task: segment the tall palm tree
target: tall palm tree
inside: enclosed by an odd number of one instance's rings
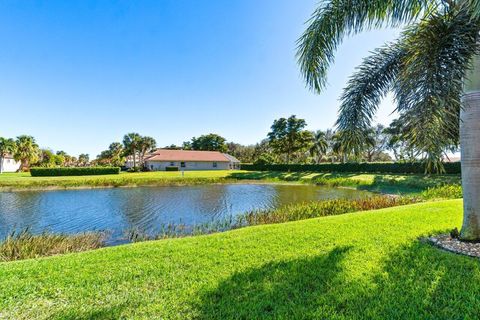
[[[133,167],[136,168],[137,166],[136,164],[137,156],[140,150],[142,138],[138,133],[129,133],[124,136],[123,142],[126,156],[132,156],[133,158]]]
[[[38,161],[39,157],[40,151],[39,147],[32,136],[25,135],[17,136],[16,143],[16,149],[14,155],[14,159],[21,162],[20,171],[28,169],[30,164]]]
[[[5,139],[7,138],[0,137],[0,175],[3,171],[3,160],[5,156],[10,155],[8,154],[12,155],[15,153],[16,147],[15,141],[12,139]]]
[[[314,133],[314,137],[312,147],[311,145],[310,151],[311,155],[316,158],[315,159],[316,163],[319,164],[326,153],[329,145],[326,137],[326,133],[323,131],[319,130]]]
[[[334,58],[334,53],[344,36],[383,26],[405,26],[398,40],[374,51],[372,55],[364,60],[350,80],[342,96],[337,128],[343,131],[351,146],[363,143],[363,133],[370,125],[380,101],[389,90],[393,91],[397,102],[397,110],[403,127],[408,129],[406,137],[415,148],[423,152],[429,170],[442,170],[440,159],[445,149],[460,142],[462,158],[462,179],[464,198],[464,220],[460,238],[466,240],[480,240],[480,139],[476,138],[480,135],[480,66],[479,43],[480,19],[480,0],[330,0],[322,2],[311,18],[308,27],[298,42],[298,57],[301,70],[309,87],[318,92],[324,88],[328,69]]]

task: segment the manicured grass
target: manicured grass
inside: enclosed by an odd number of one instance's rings
[[[0,190],[11,190],[31,188],[63,188],[86,187],[104,187],[111,186],[115,187],[122,186],[149,185],[194,184],[221,182],[225,181],[233,173],[237,171],[219,170],[216,171],[186,171],[183,177],[181,172],[152,172],[130,173],[123,172],[118,175],[73,176],[49,177],[31,177],[29,173],[6,173],[0,174]]]
[[[0,318],[25,319],[254,319],[262,318],[291,319],[303,318],[332,319],[453,319],[476,318],[480,312],[480,260],[444,252],[418,240],[420,236],[447,231],[461,224],[461,200],[449,200],[279,224],[252,227],[213,235],[147,242],[49,258],[0,263]]]
[[[425,175],[375,174],[349,173],[329,173],[307,172],[290,172],[248,171],[240,171],[231,174],[231,178],[253,180],[280,181],[296,181],[308,183],[315,183],[321,185],[355,187],[359,189],[385,193],[400,194],[405,194],[418,193],[429,188],[445,185],[460,184],[460,175]]]

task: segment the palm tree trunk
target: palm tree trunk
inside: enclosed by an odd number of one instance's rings
[[[461,121],[460,126],[461,158],[462,184],[463,196],[464,215],[462,228],[460,236],[462,240],[473,241],[480,240],[480,138],[480,57],[476,56],[473,67],[468,78],[463,99],[463,109],[460,116]]]

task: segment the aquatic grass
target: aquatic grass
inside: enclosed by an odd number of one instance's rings
[[[421,193],[421,197],[427,200],[432,199],[458,199],[463,197],[462,186],[458,184],[454,184],[452,185],[445,185],[437,187],[430,188],[426,190]]]
[[[286,205],[277,209],[253,210],[237,217],[239,225],[254,225],[278,223],[328,216],[337,215],[353,212],[379,209],[409,204],[420,202],[420,198],[412,197],[377,196],[364,198],[348,200],[344,199],[337,199],[308,202],[303,203]]]
[[[99,248],[105,245],[106,232],[87,232],[73,235],[65,234],[55,234],[44,231],[42,234],[35,235],[31,233],[27,228],[21,231],[13,231],[0,242],[0,262],[28,259],[68,253],[85,251]]]
[[[136,229],[131,229],[126,232],[126,237],[128,241],[135,242],[175,238],[216,233],[251,226],[266,224],[273,224],[327,216],[338,215],[352,212],[379,209],[409,204],[420,202],[422,199],[415,197],[406,197],[388,196],[384,195],[363,198],[359,199],[336,199],[306,202],[286,205],[275,209],[270,209],[252,210],[236,216],[229,216],[225,218],[204,223],[191,225],[170,223],[159,226],[159,231],[154,232]]]

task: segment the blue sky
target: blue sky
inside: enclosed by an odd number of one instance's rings
[[[125,133],[132,132],[153,136],[160,146],[179,144],[193,136],[214,132],[236,142],[247,144],[255,143],[265,137],[274,119],[294,114],[305,119],[312,130],[331,128],[335,121],[340,93],[354,69],[371,50],[398,35],[398,31],[388,30],[374,31],[347,39],[338,51],[335,65],[330,70],[329,85],[323,94],[317,96],[304,87],[295,59],[295,42],[305,28],[304,24],[317,4],[318,0],[238,0],[72,1],[4,1],[0,3],[0,112],[0,136],[13,137],[22,134],[34,135],[41,146],[64,151],[74,155],[85,152],[93,157],[114,141],[120,141]],[[393,106],[387,98],[378,117],[379,122],[388,123]]]

